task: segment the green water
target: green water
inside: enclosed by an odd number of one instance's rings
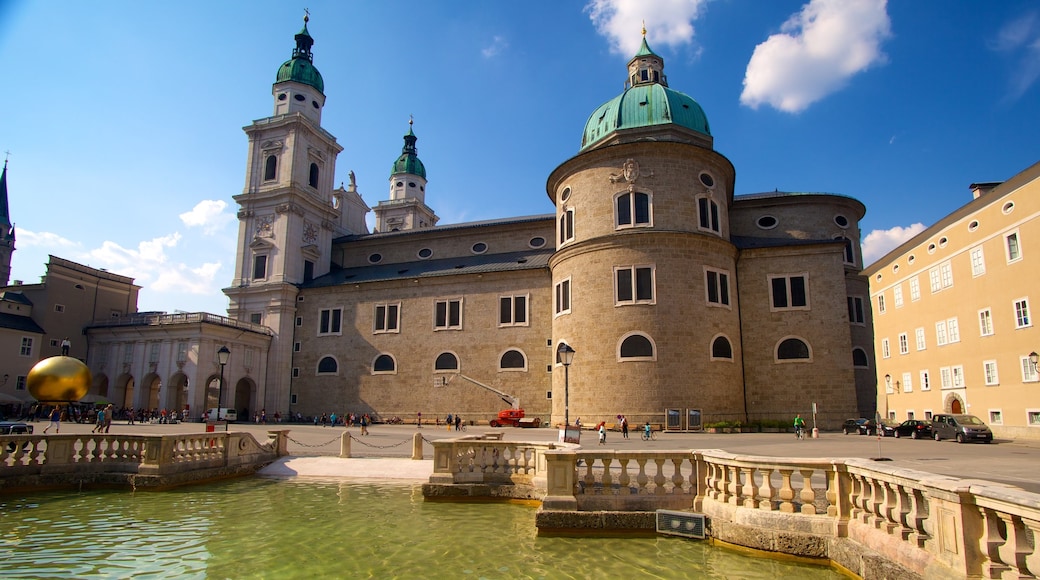
[[[752,557],[701,542],[668,537],[636,538],[539,538],[534,523],[536,507],[512,504],[423,502],[420,485],[379,482],[350,482],[304,479],[272,479],[255,477],[159,492],[100,491],[87,493],[63,492],[0,496],[0,578],[331,578],[668,578],[822,579],[844,577],[830,569]]]

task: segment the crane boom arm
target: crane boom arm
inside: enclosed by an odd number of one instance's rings
[[[506,393],[460,373],[457,373],[445,383],[445,386],[456,376],[496,394],[505,402],[509,404],[514,409],[520,409],[518,397]]]

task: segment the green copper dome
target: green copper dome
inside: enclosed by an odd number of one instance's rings
[[[710,138],[711,134],[707,117],[700,105],[692,97],[669,88],[663,72],[663,60],[649,48],[644,37],[641,48],[629,63],[629,81],[624,92],[599,107],[590,115],[584,130],[581,149],[586,150],[617,131],[671,125],[694,131]]]
[[[290,81],[312,86],[324,95],[324,84],[322,76],[313,64],[313,56],[311,52],[311,48],[314,42],[307,29],[307,18],[305,18],[304,28],[294,36],[297,44],[293,52],[292,58],[281,65],[278,70],[275,83]]]
[[[416,143],[417,139],[412,130],[410,121],[409,133],[404,138],[405,143],[400,156],[394,163],[391,175],[406,174],[418,175],[426,180],[426,171],[423,164],[417,155]]]

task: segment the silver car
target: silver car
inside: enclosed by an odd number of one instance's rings
[[[953,439],[960,443],[971,441],[981,441],[985,443],[990,443],[994,440],[992,432],[986,424],[974,415],[960,414],[956,415],[950,414],[938,414],[932,416],[932,437],[937,441],[944,439]]]

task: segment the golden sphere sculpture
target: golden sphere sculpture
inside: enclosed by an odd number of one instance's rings
[[[27,388],[34,398],[41,402],[64,402],[77,401],[87,394],[92,383],[91,373],[86,365],[76,358],[65,356],[54,356],[40,361],[31,369],[27,376]]]

